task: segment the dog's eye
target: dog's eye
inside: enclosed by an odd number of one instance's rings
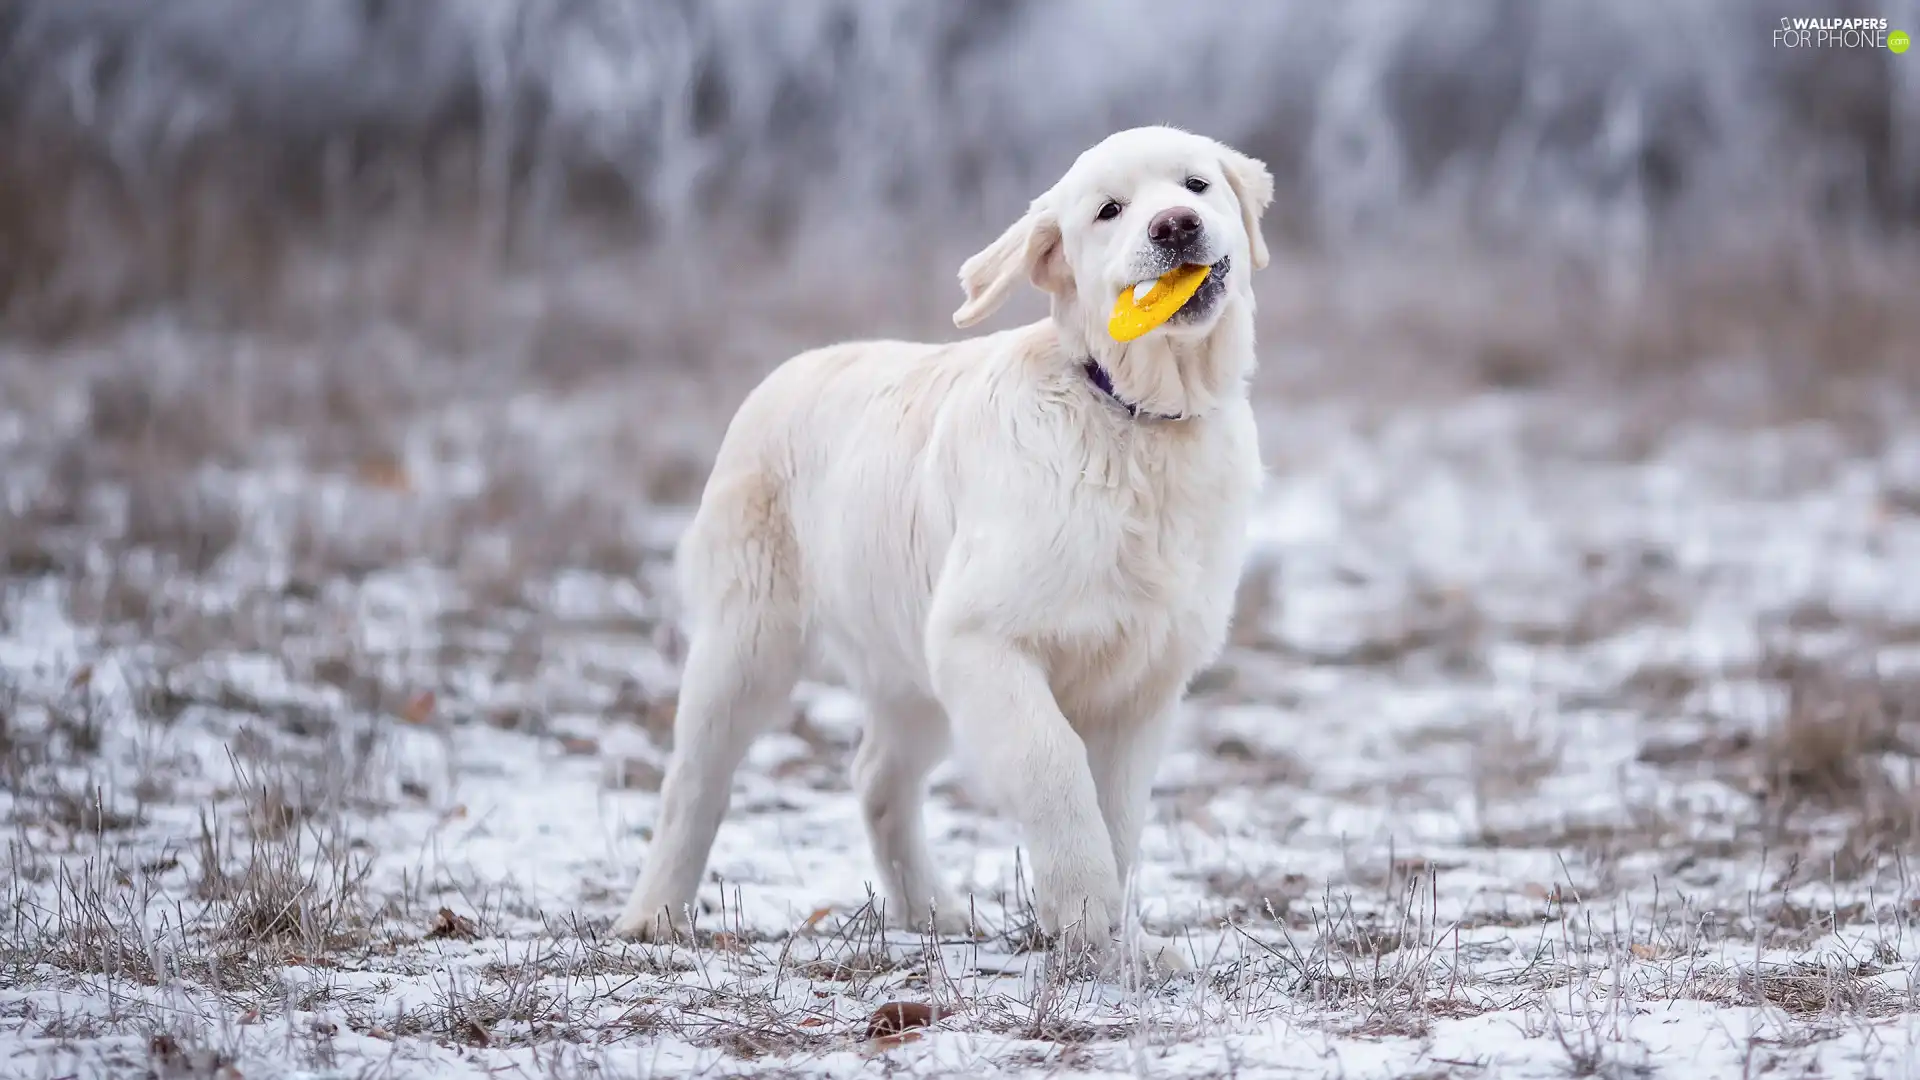
[[[1209,182],[1199,177],[1189,177],[1185,182],[1186,189],[1197,194],[1206,192],[1210,186]]]
[[[1118,202],[1110,200],[1102,205],[1097,214],[1097,220],[1110,220],[1119,216],[1123,208]]]

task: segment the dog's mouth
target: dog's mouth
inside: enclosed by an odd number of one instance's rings
[[[1108,325],[1109,335],[1122,342],[1132,341],[1167,323],[1187,324],[1202,320],[1211,314],[1225,290],[1225,281],[1231,266],[1230,259],[1224,256],[1210,264],[1184,264],[1122,290],[1116,300]]]
[[[1178,323],[1190,323],[1202,320],[1211,314],[1225,294],[1228,275],[1231,269],[1230,256],[1223,256],[1210,265],[1210,271],[1195,292],[1167,321]]]

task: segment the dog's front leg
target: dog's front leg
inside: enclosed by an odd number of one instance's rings
[[[1153,778],[1164,755],[1168,736],[1179,706],[1180,695],[1178,691],[1165,695],[1144,695],[1137,704],[1131,702],[1107,716],[1088,723],[1085,738],[1090,766],[1103,818],[1114,849],[1117,875],[1124,888],[1136,862],[1141,834],[1149,812]]]
[[[959,748],[971,770],[1023,828],[1030,853],[1042,929],[1062,935],[1064,945],[1105,954],[1122,911],[1122,894],[1114,854],[1083,743],[1058,707],[1038,659],[965,605],[936,601],[928,632],[928,658],[935,689],[951,721]]]
[[[1124,889],[1131,888],[1137,899],[1140,895],[1137,881],[1127,880],[1137,864],[1141,833],[1150,810],[1152,783],[1180,707],[1184,680],[1170,680],[1157,691],[1141,692],[1117,708],[1106,710],[1085,725],[1088,755],[1103,817],[1113,845],[1117,875]],[[1142,933],[1128,937],[1130,948],[1151,969],[1163,972],[1181,971],[1190,966],[1177,943]]]

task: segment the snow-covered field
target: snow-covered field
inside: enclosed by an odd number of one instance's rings
[[[0,361],[0,744],[5,750],[0,1075],[37,1076],[1051,1075],[1445,1077],[1920,1076],[1920,433],[1897,398],[1875,415],[1650,412],[1645,397],[1561,391],[1263,393],[1271,489],[1232,651],[1194,685],[1185,735],[1161,771],[1138,893],[1148,927],[1182,938],[1198,972],[1160,985],[1066,979],[1035,949],[1017,832],[942,772],[928,815],[936,853],[973,895],[980,937],[940,941],[879,929],[869,908],[867,849],[846,778],[861,706],[835,686],[803,685],[792,724],[755,747],[714,853],[699,947],[628,946],[603,935],[643,859],[671,722],[679,646],[663,560],[736,386],[702,396],[655,370],[539,380],[366,331],[313,348],[157,326],[54,356],[14,347]],[[870,1038],[870,1018],[890,1001],[932,1005],[932,1024]]]

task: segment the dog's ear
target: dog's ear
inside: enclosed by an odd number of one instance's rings
[[[1261,217],[1274,198],[1274,182],[1269,170],[1261,161],[1229,148],[1223,148],[1222,163],[1223,171],[1241,207],[1244,229],[1248,236],[1252,265],[1257,270],[1266,267],[1270,260],[1269,250],[1261,229]]]
[[[981,321],[1000,307],[1015,284],[1023,277],[1052,294],[1072,286],[1066,266],[1059,220],[1053,204],[1054,192],[1050,191],[1034,200],[1026,213],[989,246],[963,262],[958,277],[967,298],[952,317],[956,327],[967,328]]]

